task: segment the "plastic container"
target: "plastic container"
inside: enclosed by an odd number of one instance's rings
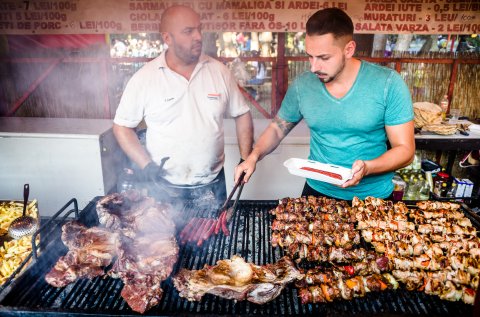
[[[315,161],[296,158],[290,158],[284,162],[284,165],[288,170],[291,174],[325,182],[337,185],[340,185],[344,183],[348,180],[352,178],[352,173],[351,169],[331,164],[326,164]]]

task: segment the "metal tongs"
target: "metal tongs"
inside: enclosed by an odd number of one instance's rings
[[[227,224],[233,215],[239,200],[244,185],[243,180],[246,172],[242,172],[242,173],[234,187],[227,198],[223,205],[219,210],[217,214],[217,219],[219,219],[219,223],[221,224],[221,228],[225,235],[229,235]],[[232,207],[227,210],[227,205],[235,193],[239,186],[240,187],[239,191]],[[220,228],[215,228],[215,234],[219,233]]]
[[[220,229],[227,237],[230,233],[228,227],[228,222],[231,218],[237,206],[244,185],[243,180],[245,173],[243,172],[222,206],[218,211],[216,219],[208,218],[202,218],[194,217],[188,222],[180,233],[179,239],[182,244],[189,242],[196,242],[197,246],[201,246],[205,240],[207,240],[211,236],[220,233]],[[232,207],[227,209],[227,205],[237,190],[240,187],[239,191]]]

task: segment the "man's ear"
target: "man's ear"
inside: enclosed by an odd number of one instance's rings
[[[354,55],[356,47],[356,45],[355,41],[351,40],[352,41],[347,42],[346,46],[345,44],[344,53],[346,58],[350,58]]]
[[[161,32],[160,34],[163,40],[163,42],[167,44],[168,45],[170,44],[171,38],[170,33],[168,32]]]

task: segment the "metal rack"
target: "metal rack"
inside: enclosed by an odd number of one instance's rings
[[[221,315],[329,315],[348,316],[356,314],[363,315],[447,315],[468,316],[472,315],[473,307],[459,302],[448,302],[421,292],[411,292],[401,289],[375,293],[369,293],[364,297],[346,301],[341,300],[324,304],[301,304],[296,288],[289,284],[276,299],[263,305],[254,304],[246,301],[238,302],[206,294],[200,302],[192,302],[180,297],[170,278],[161,283],[164,293],[160,303],[145,313],[146,316]],[[112,316],[117,315],[132,316],[136,315],[125,302],[121,296],[123,285],[121,280],[108,277],[97,277],[93,279],[81,279],[63,288],[55,288],[45,282],[45,275],[55,263],[59,256],[67,252],[57,231],[56,236],[33,264],[20,276],[12,287],[0,300],[0,316],[21,316],[38,314],[56,316],[67,314],[71,316]],[[278,201],[240,201],[230,224],[231,232],[230,236],[218,235],[208,240],[200,248],[190,244],[181,246],[178,260],[174,268],[172,277],[182,268],[193,269],[201,269],[205,265],[212,265],[221,259],[230,258],[237,253],[247,261],[260,265],[277,262],[284,254],[280,248],[273,248],[270,243],[272,215],[268,212],[277,206]],[[78,220],[88,226],[97,224],[96,206],[97,196],[80,214]],[[187,206],[183,211],[185,220],[198,215],[195,206]],[[471,219],[474,226],[480,228],[480,218],[469,213],[464,213]]]

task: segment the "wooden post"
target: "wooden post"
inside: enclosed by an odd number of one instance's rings
[[[275,72],[276,80],[276,86],[271,88],[276,90],[275,97],[275,104],[272,104],[272,114],[274,117],[280,108],[281,103],[285,95],[288,83],[288,66],[287,62],[285,58],[285,38],[286,34],[282,32],[283,33],[278,33],[277,44],[277,60]]]

